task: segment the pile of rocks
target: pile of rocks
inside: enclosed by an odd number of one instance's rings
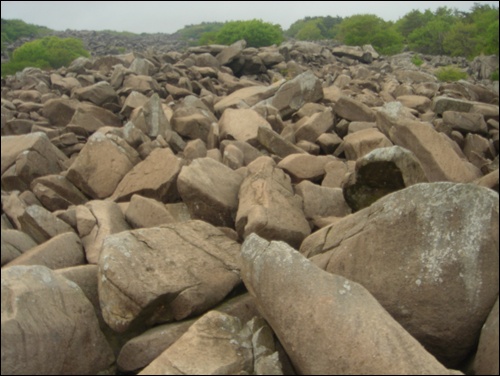
[[[2,81],[1,149],[2,219],[2,372],[87,374],[120,372],[148,374],[329,374],[410,374],[489,373],[498,373],[498,181],[499,95],[490,81],[439,83],[431,72],[383,59],[370,47],[322,46],[310,43],[286,43],[278,47],[247,48],[243,40],[232,45],[197,47],[186,51],[139,55],[132,54],[75,60],[70,67],[48,72],[30,68]]]

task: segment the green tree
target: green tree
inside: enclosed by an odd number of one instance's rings
[[[2,76],[14,73],[27,67],[36,67],[44,69],[51,68],[57,68],[68,65],[75,59],[81,56],[87,57],[91,56],[84,48],[82,40],[71,38],[46,37],[31,42],[27,42],[14,51],[12,58],[8,63],[2,65]]]
[[[470,58],[474,56],[476,51],[476,28],[474,24],[467,23],[460,21],[454,25],[444,37],[443,46],[445,52],[452,56],[465,56]]]
[[[441,55],[447,53],[444,44],[445,38],[452,26],[451,24],[441,19],[437,18],[427,23],[424,27],[421,27],[415,30],[408,36],[409,45],[412,50],[426,54]]]
[[[312,41],[317,40],[324,39],[322,32],[319,26],[317,21],[312,20],[305,23],[305,24],[299,31],[296,35],[295,38],[299,40],[307,40]]]
[[[283,34],[281,26],[254,19],[249,21],[233,21],[225,23],[216,36],[216,43],[228,45],[242,39],[246,40],[248,47],[259,47],[268,46],[274,44],[280,44],[283,40]]]
[[[433,14],[430,10],[426,10],[423,14],[420,10],[412,10],[396,22],[396,27],[406,39],[414,30],[424,26],[433,18]]]
[[[348,45],[363,46],[361,45],[370,44],[377,50],[384,54],[393,54],[401,51],[403,44],[403,36],[396,29],[394,24],[386,21],[374,15],[367,14],[357,15],[346,18],[338,25],[338,31],[337,38],[342,42]]]

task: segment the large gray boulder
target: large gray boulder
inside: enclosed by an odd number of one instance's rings
[[[325,273],[299,253],[283,242],[269,242],[252,233],[245,241],[242,247],[242,278],[250,293],[255,297],[259,310],[276,334],[291,360],[298,374],[448,374],[449,372],[394,320],[364,287],[341,276]]]
[[[79,287],[74,283],[56,274],[44,266],[13,266],[2,271],[1,282],[2,313],[1,318],[1,348],[2,374],[94,374],[107,371],[115,359],[111,349],[100,329],[93,307]]]
[[[463,361],[474,348],[479,338],[480,330],[498,295],[498,232],[499,228],[498,209],[498,194],[492,190],[469,184],[439,183],[421,183],[396,192],[382,198],[370,206],[330,226],[320,230],[305,239],[299,251],[330,273],[341,275],[363,285],[393,317],[431,352],[446,365],[455,366]]]

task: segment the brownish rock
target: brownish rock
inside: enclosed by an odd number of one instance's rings
[[[18,218],[21,230],[29,235],[38,243],[42,243],[59,234],[66,232],[73,232],[73,229],[66,223],[59,219],[50,212],[41,206],[37,205],[29,205]]]
[[[1,266],[13,260],[21,255],[26,251],[36,246],[37,244],[30,236],[18,230],[10,229],[4,229],[2,226],[1,235]]]
[[[453,366],[461,363],[477,343],[481,326],[484,322],[498,294],[498,252],[497,248],[498,224],[498,195],[491,190],[470,184],[433,183],[415,185],[382,198],[370,206],[338,222],[332,226],[318,231],[304,240],[300,252],[329,272],[341,275],[365,286],[388,312],[413,336],[444,364]]]
[[[87,199],[67,178],[61,175],[46,175],[32,181],[31,188],[33,192],[44,206],[51,211],[67,209],[70,205],[80,205],[85,203]]]
[[[344,137],[343,146],[346,157],[349,160],[357,160],[372,151],[379,148],[389,147],[393,145],[391,141],[382,133],[376,129],[370,128],[368,129],[362,130],[348,135]]]
[[[308,119],[297,129],[295,133],[295,137],[296,141],[307,140],[305,141],[315,142],[319,137],[332,129],[334,124],[334,119],[333,114],[331,110],[324,110],[326,111],[315,113]]]
[[[13,266],[2,271],[2,323],[1,327],[2,349],[2,372],[10,374],[95,374],[107,371],[114,361],[114,356],[100,329],[92,306],[78,286],[63,277],[57,275],[48,268],[41,266]],[[28,337],[29,341],[23,340]]]
[[[258,140],[260,144],[267,150],[271,153],[275,154],[282,158],[283,158],[291,154],[300,153],[305,153],[305,151],[287,140],[272,130],[268,129],[264,127],[258,128]]]
[[[218,226],[224,226],[233,227],[238,207],[238,193],[243,177],[232,169],[210,158],[200,158],[195,160],[188,166],[184,166],[179,175],[177,182],[179,193],[183,201],[188,207],[192,217],[197,219],[201,219]]]
[[[302,241],[311,231],[302,209],[302,201],[300,197],[294,194],[290,179],[282,170],[278,168],[270,157],[261,157],[248,165],[249,175],[244,179],[239,192],[239,204],[236,219],[236,229],[242,239],[254,232],[267,239],[277,239],[285,241],[294,246],[298,247]]]
[[[343,217],[351,213],[351,210],[345,201],[342,189],[336,188],[323,187],[306,180],[295,186],[295,190],[298,195],[302,197],[303,201],[304,213],[308,220],[313,220],[322,217]]]
[[[210,224],[200,221],[192,221],[153,228],[127,231],[109,236],[105,239],[99,263],[99,296],[104,318],[110,327],[115,331],[122,332],[132,325],[149,325],[183,319],[203,312],[221,301],[239,282],[239,245]]]
[[[316,156],[308,154],[293,154],[286,157],[278,163],[277,167],[281,168],[290,175],[293,183],[298,183],[304,180],[309,180],[314,182],[318,182],[322,181],[325,174],[325,165],[334,160],[334,158],[329,156]]]
[[[134,228],[154,227],[170,223],[176,222],[176,220],[165,207],[165,205],[158,201],[153,199],[140,196],[141,195],[134,194],[131,199],[129,204],[125,212],[125,217],[128,223]]]
[[[152,151],[150,155],[144,160],[133,167],[123,178],[116,187],[111,199],[118,201],[129,201],[133,194],[137,194],[163,202],[174,202],[178,199],[177,182],[176,184],[177,177],[181,170],[183,164],[182,160],[175,156],[171,150],[167,148],[160,148]]]
[[[105,81],[101,81],[93,85],[75,89],[72,95],[77,99],[83,101],[88,101],[100,106],[111,103],[117,103],[118,99],[117,93],[115,91],[109,83]]]
[[[115,190],[118,184],[122,179],[140,160],[136,151],[132,148],[122,139],[116,136],[109,134],[106,135],[100,132],[96,132],[88,139],[87,143],[69,169],[68,169],[66,177],[70,181],[84,193],[93,198],[105,198],[110,196]]]
[[[352,121],[375,122],[375,112],[364,104],[351,98],[345,96],[341,96],[336,102],[334,108],[334,112],[341,117],[347,120]]]
[[[272,131],[271,125],[255,111],[250,109],[232,109],[228,108],[222,115],[219,121],[220,137],[221,140],[227,139],[240,141],[242,142],[246,142],[254,146],[258,145],[258,132],[260,127],[264,127]]]
[[[474,362],[474,370],[476,375],[495,375],[499,373],[499,361],[498,357],[499,349],[499,301],[498,298],[486,321],[482,328],[479,344]]]
[[[251,295],[255,297],[260,311],[273,329],[290,358],[298,374],[366,374],[370,373],[383,374],[447,374],[448,370],[440,364],[384,310],[371,294],[360,285],[341,276],[325,273],[318,268],[284,242],[269,242],[252,233],[245,241],[242,247],[242,277]],[[324,356],[324,349],[331,349],[328,356]],[[301,297],[299,304],[297,296]]]

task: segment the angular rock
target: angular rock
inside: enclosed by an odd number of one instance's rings
[[[345,181],[343,185],[344,196],[350,207],[356,211],[369,206],[378,199],[386,195],[396,191],[418,183],[424,183],[428,181],[420,163],[411,152],[398,146],[383,148],[376,149],[356,161],[355,172],[351,174]]]
[[[1,174],[3,175],[7,170],[12,169],[11,175],[14,175],[25,184],[29,186],[32,180],[38,177],[50,174],[57,174],[66,168],[67,157],[50,142],[46,134],[39,132],[26,135],[16,136],[2,136],[1,141]],[[2,176],[2,183],[4,179]]]
[[[434,130],[432,127],[424,123],[413,122],[399,125],[392,128],[390,136],[391,140],[397,145],[407,149],[413,152],[420,162],[425,173],[430,182],[442,181],[463,182],[470,182],[480,177],[481,173],[477,168],[467,161],[461,158],[455,150],[447,136]]]
[[[48,119],[50,124],[56,127],[63,127],[67,125],[70,121],[79,105],[78,101],[71,99],[59,98],[55,98],[49,100],[44,103],[44,107],[42,113],[45,118]]]
[[[242,247],[242,278],[251,295],[255,297],[257,304],[265,319],[273,329],[290,358],[298,374],[415,374],[447,374],[448,370],[440,364],[386,312],[369,292],[360,285],[341,276],[325,273],[293,249],[283,242],[269,242],[252,233],[245,241]],[[334,349],[325,356],[324,349]],[[309,307],[314,307],[312,313]]]
[[[72,205],[80,205],[85,203],[87,199],[67,178],[61,175],[47,175],[36,179],[31,184],[31,188],[33,192],[44,206],[51,211],[68,209],[67,208]]]
[[[92,305],[87,299],[80,288],[74,283],[60,276],[43,266],[15,266],[3,270],[1,287],[2,307],[1,343],[2,351],[2,373],[11,374],[96,374],[100,372],[107,372],[114,360],[114,356],[99,327]]]
[[[432,103],[430,99],[424,96],[414,95],[402,95],[397,97],[397,100],[402,103],[405,107],[417,110],[421,113],[427,112],[430,108]]]
[[[1,235],[1,266],[13,260],[21,255],[26,251],[36,246],[37,244],[30,236],[20,231],[12,229],[4,229],[2,226]]]
[[[214,107],[216,114],[221,115],[228,108],[249,108],[275,95],[283,82],[278,82],[269,86],[253,86],[240,89],[233,92],[216,103]]]
[[[298,195],[302,197],[303,201],[304,213],[308,220],[313,220],[319,217],[343,217],[351,213],[351,209],[346,202],[343,195],[342,189],[336,188],[323,187],[315,184],[309,181],[302,181],[300,184],[296,185],[295,190]]]
[[[214,374],[225,375],[249,373],[253,370],[253,356],[250,333],[244,331],[244,327],[238,318],[216,311],[210,311],[194,323],[182,337],[166,350],[139,374],[146,375],[185,374]]]
[[[332,49],[332,54],[336,56],[342,57],[346,57],[357,60],[364,63],[368,64],[372,63],[373,59],[374,59],[374,55],[372,51],[367,51],[362,48],[358,46],[348,46],[342,45],[344,46],[337,46]],[[372,49],[374,52],[373,48]]]
[[[135,150],[130,147],[123,139],[113,135],[97,132],[92,135],[67,172],[67,179],[70,181],[84,193],[91,197],[100,199],[108,197],[114,192],[118,184],[122,179],[140,160],[140,158]]]
[[[177,182],[179,193],[183,201],[188,207],[192,217],[197,219],[201,219],[217,226],[233,227],[238,207],[238,193],[243,177],[239,174],[228,167],[210,158],[201,158],[195,160],[188,166],[183,167],[179,175]]]
[[[154,78],[150,76],[129,74],[124,79],[123,84],[123,88],[122,90],[131,92],[136,91],[146,95],[150,93],[156,93],[160,91],[160,87],[158,83]]]
[[[131,199],[125,213],[125,217],[128,223],[134,228],[154,227],[170,223],[176,222],[175,218],[170,213],[166,208],[165,205],[158,201],[153,199],[140,196],[141,195],[134,194]]]
[[[170,123],[164,112],[159,94],[154,93],[142,107],[136,109],[132,115],[131,120],[137,128],[138,128],[151,138],[155,138],[159,135],[165,136],[167,131],[172,129]]]
[[[127,230],[130,228],[125,220],[122,212],[117,204],[113,202],[100,200],[89,201],[84,207],[89,210],[80,210],[80,215],[77,210],[77,225],[85,250],[87,261],[93,264],[97,264],[103,245],[103,243],[107,236]]]
[[[69,225],[58,218],[44,208],[38,205],[32,205],[27,207],[22,215],[18,219],[20,223],[20,229],[29,235],[38,243],[42,243],[59,234],[66,232],[73,232],[73,229]]]
[[[337,101],[334,107],[334,112],[341,117],[350,121],[375,122],[375,112],[364,104],[354,99],[345,96],[341,96]]]
[[[127,97],[124,103],[120,112],[120,114],[125,115],[123,116],[129,117],[133,110],[137,108],[141,107],[148,101],[148,97],[136,91],[132,91]]]
[[[55,236],[49,240],[25,252],[14,260],[4,266],[11,267],[17,265],[41,265],[51,269],[59,269],[84,264],[86,260],[81,242],[78,236],[73,232],[67,232]]]
[[[72,117],[66,129],[70,129],[76,133],[86,136],[92,134],[102,127],[107,126],[121,127],[122,123],[120,119],[110,111],[87,102],[82,102],[77,108]]]
[[[273,106],[278,109],[282,118],[285,118],[291,115],[298,110],[305,104],[311,102],[317,102],[323,98],[323,91],[321,82],[311,71],[307,71],[281,85],[281,86],[273,97],[269,99],[269,103]]]
[[[376,129],[370,128],[368,129],[362,130],[348,135],[344,137],[343,146],[346,157],[349,160],[357,160],[372,151],[379,148],[389,147],[393,145],[391,141],[386,136]]]
[[[147,158],[133,167],[123,178],[119,183],[110,199],[118,201],[129,201],[133,194],[138,194],[142,196],[152,198],[158,201],[165,202],[174,202],[179,198],[178,194],[176,181],[183,164],[182,160],[175,156],[171,150],[167,148],[154,149]]]
[[[473,107],[473,103],[468,101],[452,98],[442,96],[438,96],[433,99],[432,109],[436,114],[440,115],[445,114],[443,113],[447,111],[466,112],[464,113],[470,112]]]
[[[117,332],[122,332],[132,325],[149,325],[183,319],[205,311],[219,302],[239,283],[239,245],[210,224],[200,221],[192,221],[153,228],[127,231],[109,236],[105,239],[99,263],[99,296],[104,318],[110,327]]]
[[[411,70],[398,69],[394,73],[398,81],[402,83],[416,84],[432,82],[433,83],[437,82],[436,77],[428,73],[423,72],[421,71]]]
[[[474,370],[476,375],[495,375],[499,373],[499,361],[498,357],[499,349],[499,301],[498,298],[486,321],[482,328],[478,347],[475,359],[474,360]]]
[[[315,142],[319,137],[332,129],[334,124],[334,118],[333,114],[331,110],[325,110],[325,111],[316,113],[311,116],[308,120],[297,129],[295,133],[295,137],[296,141],[307,140],[305,141]]]
[[[258,128],[258,140],[261,145],[271,153],[275,154],[279,157],[284,158],[289,155],[298,153],[301,154],[306,152],[287,140],[272,130],[268,129],[264,127]]]
[[[117,94],[113,88],[109,83],[105,81],[101,81],[93,85],[75,89],[72,96],[79,100],[84,101],[88,101],[93,103],[98,106],[102,106],[106,104],[118,102],[118,98]]]
[[[254,232],[265,238],[285,241],[293,246],[298,247],[302,241],[311,231],[302,209],[302,201],[300,197],[295,195],[289,178],[281,169],[277,168],[273,160],[268,157],[261,157],[248,165],[249,175],[244,179],[239,192],[239,204],[236,219],[236,229],[241,238],[245,238]]]
[[[292,183],[298,183],[304,180],[309,180],[313,182],[322,181],[325,174],[325,165],[333,160],[333,157],[327,156],[315,156],[308,154],[293,154],[286,157],[276,165],[289,174],[292,179]]]
[[[332,226],[320,230],[304,240],[300,252],[331,273],[338,274],[357,282],[366,287],[380,303],[404,328],[445,365],[454,366],[462,362],[478,341],[480,329],[498,295],[498,194],[491,190],[470,184],[437,183],[415,185],[382,198],[369,207],[341,220]]]
[[[236,42],[235,42],[229,46],[226,47],[221,51],[217,54],[216,58],[218,61],[220,65],[227,65],[232,62],[235,58],[239,56],[241,52],[246,46],[246,42],[245,40],[241,40]]]
[[[475,133],[488,134],[488,127],[486,123],[482,114],[476,113],[466,113],[454,111],[445,111],[443,114],[443,118],[444,124],[449,125],[453,129],[461,132],[462,133],[468,133],[470,132]]]
[[[260,127],[263,127],[272,130],[271,125],[255,111],[250,109],[232,109],[228,108],[222,115],[219,121],[220,137],[221,140],[227,139],[240,141],[243,142],[247,142],[254,146],[258,145],[258,132]]]

